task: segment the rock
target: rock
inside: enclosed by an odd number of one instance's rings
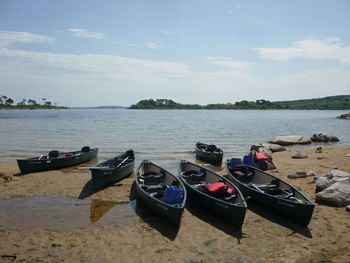
[[[340,140],[336,137],[337,136],[322,134],[323,133],[319,133],[317,134],[313,134],[311,138],[310,137],[311,141],[316,142],[335,142]]]
[[[300,152],[297,152],[293,154],[292,157],[292,158],[297,159],[303,159],[308,158],[308,155]]]
[[[278,136],[271,140],[270,143],[272,143],[281,145],[285,145],[302,144],[310,144],[311,142],[311,140],[310,139],[303,136],[295,135],[292,135],[288,136]]]
[[[303,170],[301,170],[294,173],[290,174],[287,175],[287,177],[291,179],[304,178],[308,177],[315,176],[314,172],[313,171],[309,171],[307,172]]]
[[[321,160],[327,158],[323,156],[321,157],[317,157],[317,159]]]
[[[335,183],[322,191],[317,193],[316,196],[316,201],[317,203],[326,204],[331,206],[342,207],[346,206],[350,204],[350,180],[346,180],[339,182]]]
[[[335,177],[350,177],[350,174],[347,172],[336,169],[334,169],[330,171],[330,174],[334,175],[332,176]]]
[[[270,149],[273,152],[278,152],[287,150],[285,148],[285,147],[282,146],[278,144],[270,143],[262,143],[261,145],[262,147]]]
[[[258,152],[262,153],[268,157],[271,157],[272,155],[272,151],[270,149],[262,147],[261,146],[258,150]]]
[[[316,176],[314,172],[312,171],[308,171],[306,175],[308,177],[312,177]]]
[[[320,146],[316,148],[315,153],[322,153],[323,151],[322,147]]]
[[[346,211],[350,212],[350,205],[347,205],[346,207]]]
[[[329,178],[325,177],[318,177],[315,182],[316,184],[316,192],[318,192],[322,191],[327,188],[331,186],[333,183]]]
[[[350,157],[350,154],[347,154],[347,157]]]
[[[338,119],[350,119],[350,111],[349,113],[343,114],[339,116],[335,117]]]

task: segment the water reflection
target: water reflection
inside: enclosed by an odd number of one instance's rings
[[[94,224],[104,215],[113,207],[117,205],[123,205],[128,204],[130,203],[126,201],[118,202],[112,201],[92,200],[90,206],[90,221],[93,225]]]
[[[0,201],[0,225],[9,229],[30,229],[37,228],[55,231],[67,231],[77,229],[84,229],[96,225],[109,225],[114,226],[135,225],[137,222],[134,210],[129,202],[118,202],[94,200],[84,200],[73,198],[54,196],[33,196],[35,197],[14,198]]]

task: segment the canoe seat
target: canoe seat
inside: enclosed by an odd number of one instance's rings
[[[57,150],[53,150],[49,152],[48,156],[51,158],[57,158],[59,156],[59,152]]]
[[[88,146],[83,146],[81,150],[81,152],[85,153],[90,152],[90,147]]]
[[[205,176],[205,173],[197,170],[189,170],[184,172],[180,175],[190,184],[197,184],[201,182]]]
[[[161,172],[150,171],[139,175],[137,176],[144,181],[144,184],[149,185],[156,184],[160,184],[165,176],[165,174]]]
[[[235,167],[230,169],[231,173],[239,180],[243,182],[247,182],[251,181],[254,176],[254,172],[250,171],[246,166],[237,166]]]

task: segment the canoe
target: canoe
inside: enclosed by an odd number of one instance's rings
[[[145,159],[139,166],[135,179],[135,187],[138,199],[144,203],[149,208],[169,222],[177,226],[180,224],[181,219],[186,201],[187,195],[184,184],[174,175],[155,164]]]
[[[90,167],[92,178],[93,185],[96,189],[102,187],[116,183],[127,177],[133,173],[135,164],[135,157],[134,152],[131,148],[125,152],[113,158],[103,162],[99,164],[95,167]]]
[[[303,193],[293,186],[283,180],[272,175],[253,166],[242,163],[239,158],[231,158],[226,161],[226,168],[229,180],[231,180],[241,191],[245,196],[249,196],[251,200],[263,206],[275,211],[279,214],[287,217],[304,226],[308,225],[312,216],[314,208],[314,203],[307,198]]]
[[[219,215],[226,221],[231,223],[236,226],[240,227],[243,223],[245,216],[247,205],[243,196],[237,187],[228,180],[210,170],[182,159],[179,164],[179,178],[184,184],[187,190],[189,200],[198,204],[209,212],[215,215]]]
[[[201,143],[202,142],[198,142],[196,143],[195,152],[196,158],[202,161],[212,164],[216,166],[221,166],[223,157],[223,151],[215,146],[216,145]]]
[[[47,155],[43,155],[31,158],[23,159],[17,159],[17,161],[19,168],[22,173],[28,173],[42,171],[59,169],[76,165],[81,163],[86,162],[96,157],[98,152],[98,148],[93,148],[91,150],[89,146],[85,146],[79,151],[61,153],[57,151],[50,151]]]

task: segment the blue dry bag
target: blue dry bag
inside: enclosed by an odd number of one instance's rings
[[[178,204],[182,202],[183,197],[183,193],[184,191],[175,186],[170,185],[166,190],[164,194],[163,201],[164,202],[171,205]]]

